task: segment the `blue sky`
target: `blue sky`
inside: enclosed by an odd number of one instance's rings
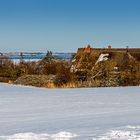
[[[105,47],[110,44],[114,47],[126,47],[127,45],[131,47],[140,47],[140,0],[0,0],[0,52],[23,51],[35,51],[44,52],[48,50],[52,50],[54,52],[71,52],[76,51],[78,47],[83,47],[87,44],[91,44],[93,48],[94,47]]]

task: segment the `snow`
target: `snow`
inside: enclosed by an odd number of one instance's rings
[[[25,62],[36,62],[40,60],[41,59],[24,59]],[[21,61],[21,59],[11,59],[14,64],[19,64]]]
[[[61,140],[59,139],[64,140],[68,140],[77,136],[76,134],[72,134],[68,132],[61,132],[59,133],[50,135],[48,134],[44,134],[46,133],[42,134],[28,133],[20,133],[9,136],[0,136],[1,139],[6,140]]]
[[[102,88],[60,89],[50,89],[30,87],[19,86],[4,84],[0,83],[0,140],[140,140],[140,101],[139,103],[140,95],[140,87],[126,87],[106,88]]]
[[[105,134],[101,136],[98,136],[98,138],[93,138],[93,140],[140,140],[140,126],[127,126],[123,128],[118,128],[118,131],[117,129],[115,130],[111,130]]]
[[[70,72],[76,72],[76,70],[77,70],[75,65],[72,65],[70,69]]]
[[[95,65],[100,62],[103,61],[109,60],[108,59],[109,54],[108,53],[106,54],[100,54],[100,55],[95,64]]]

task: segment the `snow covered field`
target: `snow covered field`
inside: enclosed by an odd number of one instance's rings
[[[140,87],[130,87],[108,88],[74,89],[43,89],[39,88],[29,87],[14,86],[0,83],[0,140],[72,140],[136,140],[140,140]]]

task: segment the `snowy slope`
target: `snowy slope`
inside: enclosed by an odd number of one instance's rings
[[[108,88],[102,88],[80,89],[45,89],[30,87],[15,86],[4,84],[0,84],[0,140],[67,140],[71,139],[78,140],[139,140],[140,138],[140,87],[130,87]]]

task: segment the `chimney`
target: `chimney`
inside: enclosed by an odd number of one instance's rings
[[[109,44],[108,49],[111,49],[113,47],[110,45]]]

